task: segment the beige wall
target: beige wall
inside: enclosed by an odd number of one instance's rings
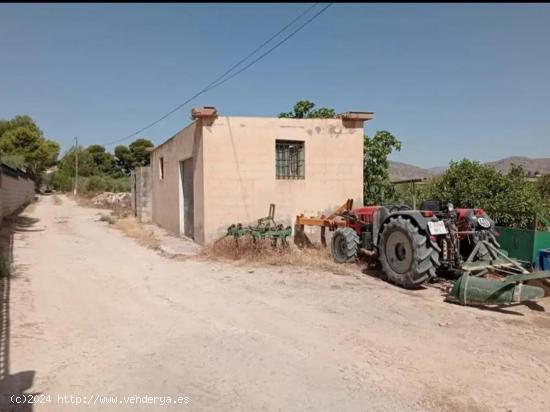
[[[27,179],[22,177],[14,177],[6,173],[0,173],[0,220],[4,217],[8,216],[24,205],[32,201],[34,197],[35,191],[34,183],[31,179]]]
[[[297,214],[316,215],[330,213],[349,198],[353,198],[357,206],[362,204],[363,184],[363,122],[347,122],[345,127],[341,119],[289,119],[242,117],[217,117],[209,126],[198,120],[155,149],[151,156],[153,207],[153,221],[174,233],[180,233],[180,198],[179,161],[194,157],[194,224],[195,240],[200,243],[210,242],[224,234],[228,225],[232,223],[253,223],[259,218],[267,215],[270,202],[276,204],[276,220],[286,224],[292,225]],[[277,139],[305,141],[305,180],[277,180],[275,170],[275,143]],[[164,179],[159,179],[159,158],[164,157]]]
[[[204,241],[203,220],[203,169],[201,137],[201,128],[196,126],[196,121],[155,149],[151,156],[152,210],[152,218],[155,223],[174,233],[180,234],[180,191],[179,162],[190,158],[194,158],[194,224],[195,240],[201,243]],[[164,160],[164,178],[160,180],[159,169],[159,160],[162,156]]]
[[[218,117],[211,126],[203,126],[204,163],[206,167],[204,171],[204,214],[205,240],[209,242],[222,235],[229,224],[235,222],[250,223],[268,214],[269,203],[276,203],[276,220],[286,224],[293,224],[296,215],[300,213],[315,215],[330,212],[349,198],[353,198],[357,205],[362,205],[363,181],[363,122],[353,122],[345,127],[340,119],[292,119],[237,117]],[[305,180],[277,180],[275,174],[275,143],[276,139],[305,141]]]

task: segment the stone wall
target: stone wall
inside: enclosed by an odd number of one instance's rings
[[[132,171],[131,180],[131,191],[132,209],[137,220],[141,222],[147,223],[152,221],[152,206],[151,169],[148,165],[147,167],[139,167]]]

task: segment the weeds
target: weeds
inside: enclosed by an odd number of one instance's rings
[[[138,244],[156,250],[160,249],[160,242],[155,236],[153,231],[147,231],[140,223],[136,221],[134,217],[127,216],[115,220],[114,227],[122,231],[126,235],[136,240]]]
[[[274,266],[289,266],[328,271],[339,274],[349,274],[357,271],[356,265],[352,264],[337,264],[332,258],[328,249],[322,248],[312,248],[300,249],[290,243],[286,248],[279,247],[273,248],[268,239],[254,243],[251,239],[241,239],[237,242],[232,238],[226,238],[206,246],[202,248],[201,256],[211,259],[231,260],[238,263],[249,264],[254,264]]]
[[[11,273],[11,265],[8,258],[6,257],[2,254],[0,254],[0,278],[7,277],[9,277]]]
[[[110,215],[102,214],[99,220],[103,222],[107,222],[111,225],[115,223],[117,221],[115,217]]]

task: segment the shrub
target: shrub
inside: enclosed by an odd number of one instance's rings
[[[82,186],[82,192],[89,194],[103,192],[108,190],[109,186],[109,178],[101,176],[92,176],[87,178]]]
[[[113,192],[129,192],[131,191],[131,187],[130,178],[128,177],[122,177],[114,179],[113,180]]]
[[[112,178],[114,177],[104,175],[100,176],[79,177],[78,182],[78,192],[85,195],[91,195],[103,192],[130,192],[130,178],[126,177]],[[49,184],[54,190],[67,192],[73,190],[74,177],[61,172],[56,172],[50,176]]]
[[[107,222],[111,225],[115,223],[116,223],[116,218],[110,215],[107,215],[103,214],[100,218],[99,220],[103,222]]]
[[[73,178],[66,174],[59,172],[54,172],[49,178],[48,186],[52,186],[54,190],[66,192],[67,191],[71,191],[73,187]]]
[[[537,214],[548,214],[548,210],[544,205],[540,194],[533,183],[526,180],[526,172],[520,167],[514,166],[508,174],[503,174],[491,166],[485,165],[465,159],[460,162],[453,162],[444,174],[433,179],[422,191],[422,199],[432,199],[437,200],[443,205],[451,201],[456,207],[474,208],[479,207],[485,209],[498,225],[522,228],[529,228],[533,223]]]

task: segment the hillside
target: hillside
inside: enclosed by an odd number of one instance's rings
[[[426,169],[405,163],[390,161],[390,176],[392,180],[401,180],[417,178],[428,178],[437,174],[433,172],[429,169]]]
[[[499,170],[503,172],[508,172],[511,168],[512,164],[521,165],[527,171],[533,173],[538,172],[541,174],[546,174],[550,173],[550,158],[534,158],[520,157],[516,156],[514,157],[510,157],[493,162],[488,162],[487,164],[495,166]]]
[[[491,162],[486,162],[486,164],[494,166],[499,171],[506,173],[511,169],[512,164],[521,165],[528,172],[546,174],[550,173],[550,158],[536,158],[534,159],[526,157],[514,156]],[[446,170],[446,166],[429,168],[423,168],[405,163],[390,161],[390,175],[392,180],[400,180],[418,178],[426,178],[438,175],[442,173]]]

